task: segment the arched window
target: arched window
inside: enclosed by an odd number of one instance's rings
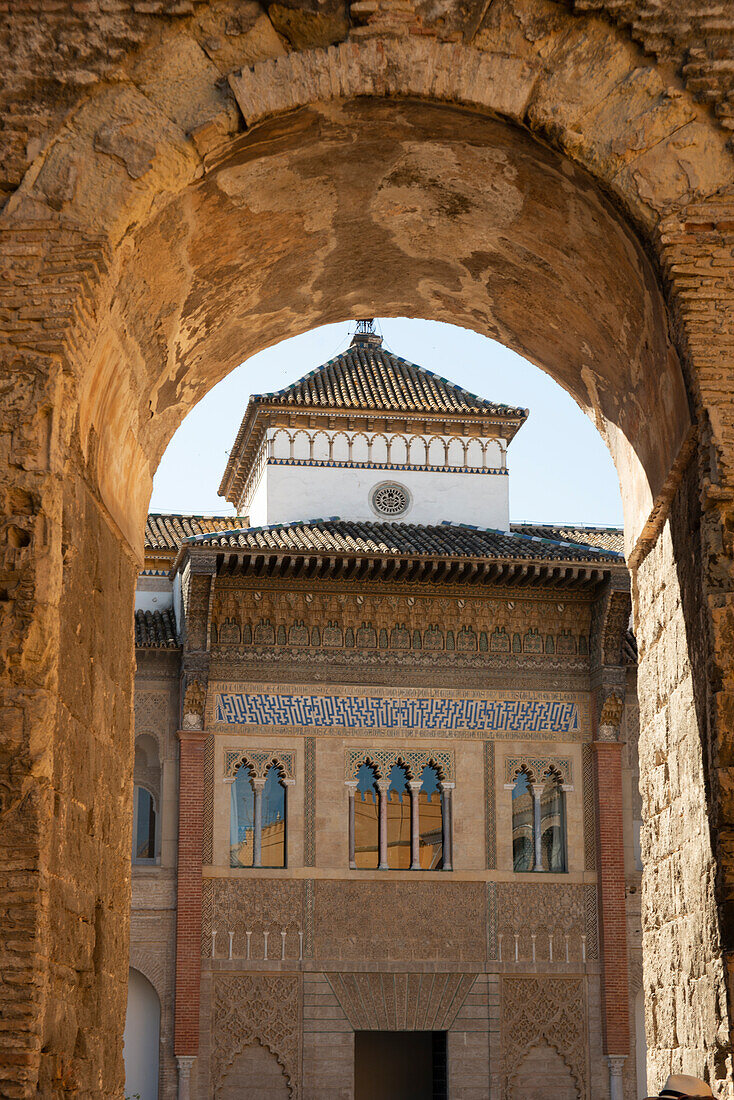
[[[524,769],[518,774],[512,789],[513,839],[513,869],[517,872],[540,872],[565,873],[567,869],[566,844],[565,795],[560,776],[555,771],[545,770],[542,781],[538,782]]]
[[[285,867],[286,859],[286,789],[282,782],[277,766],[272,764],[267,770],[262,795],[262,825],[261,866],[266,867]]]
[[[364,762],[357,771],[357,781],[354,799],[354,848],[350,861],[356,868],[367,869],[377,869],[379,864],[379,805],[377,784],[373,768]]]
[[[230,867],[253,867],[254,851],[254,790],[250,769],[243,763],[236,771],[234,780],[231,785],[230,824]]]
[[[390,782],[387,794],[387,832],[388,866],[392,869],[409,869],[411,865],[411,801],[408,789],[408,781],[405,767],[396,763],[392,768],[388,777]]]
[[[534,802],[528,775],[521,771],[516,780],[512,793],[512,830],[513,852],[513,869],[517,872],[525,872],[534,870]]]
[[[565,801],[564,794],[557,776],[549,776],[544,785],[541,796],[540,825],[542,864],[540,869],[556,873],[566,872],[565,811]]]
[[[437,769],[432,765],[426,765],[423,769],[418,801],[419,807],[419,860],[421,869],[430,870],[442,869],[443,863],[443,799]]]
[[[159,813],[162,784],[158,742],[150,733],[137,735],[135,742],[133,777],[134,788],[133,817],[132,858],[133,864],[149,864],[157,862],[160,852],[160,824]]]
[[[271,764],[267,769],[264,777],[255,777],[249,764],[245,760],[237,769],[234,780],[231,784],[230,809],[230,866],[239,868],[248,867],[286,867],[286,790],[277,764]]]
[[[133,863],[155,863],[157,855],[157,815],[153,796],[151,792],[144,787],[137,785],[134,788],[133,854]]]

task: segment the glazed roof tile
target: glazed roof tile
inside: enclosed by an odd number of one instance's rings
[[[162,610],[149,611],[137,610],[135,614],[135,646],[141,648],[175,648],[179,645],[176,628],[174,612],[171,608]]]
[[[597,549],[624,555],[624,532],[622,528],[604,527],[591,527],[539,524],[519,523],[511,525],[511,531],[516,534],[566,542],[593,547]]]
[[[185,539],[195,536],[230,529],[240,529],[247,526],[248,518],[243,516],[211,516],[180,514],[168,514],[150,513],[147,518],[145,532],[145,551],[177,551]]]
[[[319,553],[489,558],[499,560],[550,560],[624,563],[622,556],[615,552],[559,539],[479,528],[460,524],[420,525],[396,522],[358,522],[330,519],[223,531],[195,537],[186,541],[189,546],[205,546],[232,550]]]
[[[252,403],[323,409],[368,409],[415,413],[482,414],[523,421],[527,418],[527,410],[486,400],[434,373],[387,351],[375,337],[363,341],[358,336],[347,350],[282,390],[251,396]]]

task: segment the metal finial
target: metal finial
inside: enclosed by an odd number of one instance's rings
[[[358,319],[356,323],[356,334],[361,335],[376,335],[375,320],[374,318],[369,318],[365,319]]]

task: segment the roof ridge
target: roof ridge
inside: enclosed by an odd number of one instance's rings
[[[379,392],[380,388],[370,376],[377,362],[381,361],[382,371],[378,370],[375,376],[380,377],[386,370],[396,374],[404,370],[408,375],[407,382],[412,372],[431,380],[438,391],[447,390],[455,397],[460,397],[477,411],[485,409],[524,419],[530,414],[528,409],[484,398],[463,386],[428,368],[399,356],[386,348],[352,344],[346,349],[282,388],[251,395],[250,400],[256,404],[300,393],[305,397],[305,384],[317,378],[324,378],[330,382],[329,371],[337,370],[359,372],[368,377],[352,379],[349,397],[361,401],[366,396],[365,405],[369,404],[370,398],[379,404],[378,398],[390,409],[392,403],[391,397]],[[456,401],[456,407],[437,411],[462,412],[460,401]],[[393,384],[388,387],[399,398],[398,388]],[[304,404],[314,404],[314,400],[308,401],[304,400]],[[416,396],[414,392],[411,396],[415,402]],[[338,397],[334,404],[339,404]],[[325,396],[330,399],[328,391]]]

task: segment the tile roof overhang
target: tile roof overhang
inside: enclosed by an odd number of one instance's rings
[[[362,523],[328,520],[223,532],[189,540],[180,549],[173,572],[190,559],[192,569],[204,568],[219,575],[318,580],[376,580],[395,583],[498,585],[583,590],[594,589],[612,574],[627,574],[623,556],[582,545],[451,524],[428,526],[399,523]]]
[[[149,611],[137,610],[135,614],[134,626],[135,634],[135,647],[140,648],[173,649],[179,648],[180,644],[177,634],[174,612],[171,608],[162,610]]]
[[[145,562],[145,571],[169,570],[182,543],[189,537],[230,529],[239,529],[248,526],[248,516],[206,516],[195,514],[149,513],[146,522],[144,540]]]
[[[252,466],[267,428],[276,414],[307,414],[310,419],[323,421],[347,418],[351,423],[379,419],[418,423],[440,434],[453,431],[458,435],[464,434],[470,424],[486,435],[496,434],[510,442],[529,415],[529,410],[488,401],[421,367],[384,350],[378,345],[356,337],[349,349],[281,391],[254,395],[250,399],[219,487],[218,493],[238,508]],[[414,430],[421,435],[422,428],[418,426]]]

